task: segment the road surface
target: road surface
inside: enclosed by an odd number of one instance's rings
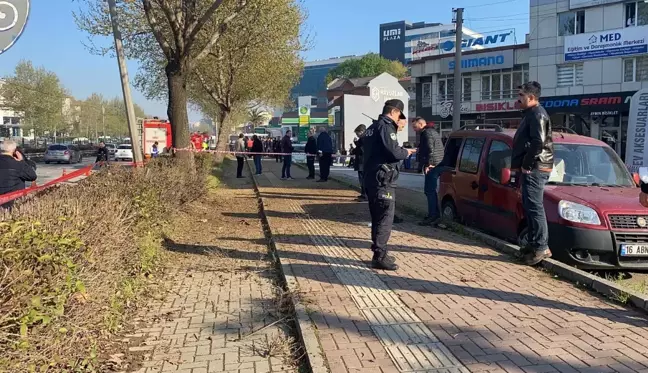
[[[81,163],[75,164],[46,164],[42,162],[37,162],[37,184],[41,185],[53,180],[62,176],[63,170],[69,173],[87,166],[94,163],[95,157],[85,157]]]

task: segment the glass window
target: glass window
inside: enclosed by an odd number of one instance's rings
[[[463,77],[463,101],[471,101],[471,93],[472,89],[471,84],[471,77]]]
[[[463,138],[454,138],[447,140],[451,132],[451,127],[452,123],[448,121],[449,125],[449,130],[444,131],[442,126],[442,136],[445,140],[444,155],[444,159],[447,159],[448,163],[448,167],[455,168],[461,145]]]
[[[495,100],[501,98],[501,75],[499,74],[494,74],[492,75],[491,76],[491,99]]]
[[[593,145],[567,144],[555,144],[554,151],[554,167],[549,179],[548,183],[556,185],[605,185],[623,187],[634,187],[634,183],[627,169],[618,156],[612,149],[606,146]]]
[[[648,57],[644,56],[642,57],[630,58],[624,60],[624,82],[635,82],[648,81]]]
[[[512,80],[513,78],[512,84],[512,88],[516,90],[523,84],[523,77],[522,79],[523,73],[521,72],[514,72],[513,75]]]
[[[490,85],[490,77],[491,76],[487,75],[486,76],[482,76],[481,95],[482,100],[490,100],[490,90],[491,92]]]
[[[444,76],[439,79],[438,92],[439,96],[438,101],[453,101],[454,85],[454,78],[446,76]]]
[[[559,14],[558,21],[558,35],[561,36],[572,35],[584,33],[585,13],[584,11],[579,11],[575,12],[568,12]]]
[[[446,101],[445,96],[446,96],[446,92],[447,86],[446,88],[447,83],[446,80],[439,80],[438,85],[438,93],[439,97],[438,100],[441,101]]]
[[[493,140],[490,146],[487,161],[487,170],[489,178],[494,181],[499,183],[500,181],[501,170],[504,168],[510,168],[511,160],[511,148],[506,143],[497,140]]]
[[[432,92],[431,94],[432,88],[432,83],[427,82],[429,83],[423,83],[422,86],[422,105],[423,107],[427,107],[431,106]]]
[[[484,138],[469,138],[465,141],[462,153],[459,167],[459,171],[464,172],[476,174],[478,170],[481,152],[484,144]]]
[[[648,3],[644,1],[638,1],[625,4],[625,26],[627,27],[648,25]]]
[[[565,87],[581,85],[583,84],[583,63],[577,64],[571,64],[561,65],[557,66],[557,83],[558,87]]]
[[[513,97],[512,80],[512,76],[509,72],[509,74],[503,74],[502,79],[503,90],[502,94],[503,98],[509,98]]]

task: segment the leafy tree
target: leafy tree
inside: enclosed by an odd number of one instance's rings
[[[128,57],[140,60],[144,69],[150,69],[156,72],[162,67],[166,78],[168,97],[168,116],[172,124],[173,140],[176,147],[189,146],[187,103],[187,81],[195,65],[203,60],[212,52],[229,29],[230,24],[234,22],[250,1],[258,2],[263,0],[119,0],[117,2],[120,25],[124,41],[124,46]],[[81,0],[88,6],[74,14],[78,27],[93,36],[111,36],[112,30],[105,0]],[[91,46],[92,51],[104,53],[111,48],[95,48]]]
[[[354,78],[377,76],[385,72],[390,74],[397,78],[402,78],[406,76],[408,72],[407,68],[403,64],[398,61],[389,60],[375,53],[370,53],[360,58],[347,60],[329,72],[326,78],[327,84],[337,78],[345,78],[349,79]]]
[[[265,111],[258,107],[253,107],[248,110],[248,123],[252,124],[254,128],[260,125],[265,121],[267,117],[267,113]]]
[[[64,102],[67,96],[66,92],[56,74],[41,67],[34,67],[30,61],[22,61],[17,64],[13,75],[4,78],[0,85],[0,95],[3,99],[1,106],[14,112],[21,117],[25,129],[33,131],[36,136],[41,136],[47,134],[55,134],[66,127],[65,119],[63,111]]]
[[[89,138],[93,138],[101,136],[125,136],[129,135],[127,123],[126,110],[123,100],[117,97],[109,100],[105,99],[101,94],[94,93],[84,100],[77,103],[80,108],[77,122],[75,123],[74,130],[75,135]],[[146,117],[142,108],[138,105],[134,103],[136,118],[142,118]]]

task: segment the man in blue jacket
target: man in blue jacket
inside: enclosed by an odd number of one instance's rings
[[[325,127],[320,127],[320,133],[317,138],[317,147],[320,154],[320,159],[319,163],[320,167],[320,178],[318,182],[327,182],[330,172],[330,168],[332,163],[333,145],[332,140]]]

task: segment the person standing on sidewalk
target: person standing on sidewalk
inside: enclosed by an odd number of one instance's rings
[[[364,186],[363,148],[362,148],[364,140],[363,137],[366,131],[366,127],[363,123],[354,129],[357,139],[354,140],[354,145],[352,155],[354,156],[353,161],[354,170],[357,171],[359,180],[360,194],[357,199],[360,202],[368,200]]]
[[[318,182],[327,182],[330,172],[330,168],[332,163],[333,147],[332,140],[325,127],[321,127],[320,132],[317,138],[317,147],[320,154],[320,159],[319,163],[320,169],[320,178]]]
[[[25,189],[25,183],[35,181],[37,177],[36,171],[26,162],[22,153],[17,150],[17,143],[12,140],[5,140],[0,146],[0,195],[11,193]],[[14,201],[12,200],[0,206],[0,208],[9,209],[13,207]]]
[[[282,153],[286,153],[283,158],[282,175],[281,180],[292,180],[293,178],[291,177],[290,170],[292,162],[292,153],[294,149],[292,144],[291,135],[292,134],[290,130],[288,130],[282,140],[281,147]]]
[[[366,189],[371,217],[372,243],[373,256],[372,261],[372,267],[376,269],[393,270],[399,269],[393,258],[387,255],[387,244],[390,236],[394,218],[395,204],[395,183],[399,175],[399,162],[405,159],[416,150],[412,149],[405,149],[398,145],[397,134],[399,127],[406,125],[403,102],[396,99],[386,101],[381,115],[365,132],[363,145],[364,157],[364,185]]]
[[[254,153],[253,156],[255,166],[256,174],[259,175],[262,173],[262,165],[263,149],[263,145],[261,141],[256,134],[253,137],[253,144],[251,150],[252,153]]]
[[[275,153],[275,157],[276,163],[280,163],[282,158],[281,154],[280,156],[281,150],[281,140],[278,136],[273,142],[273,152]]]
[[[238,138],[235,144],[235,148],[234,149],[237,161],[237,178],[243,178],[242,173],[244,164],[245,150],[245,145],[244,134],[240,133]]]
[[[511,160],[511,170],[521,171],[522,204],[527,222],[527,246],[521,249],[524,263],[528,265],[535,265],[552,255],[548,245],[548,229],[543,200],[544,189],[554,165],[554,153],[550,118],[539,102],[541,95],[541,86],[538,82],[532,81],[519,86],[518,101],[523,112],[522,120],[514,136]]]
[[[315,178],[315,169],[314,165],[315,157],[317,153],[317,145],[315,135],[315,131],[312,127],[309,131],[308,136],[307,142],[304,150],[306,154],[307,161],[307,165],[309,173],[307,179],[311,180]]]
[[[441,136],[434,127],[434,122],[427,123],[422,117],[415,117],[412,122],[415,131],[420,132],[419,151],[417,156],[425,174],[424,185],[424,192],[427,198],[428,210],[428,214],[426,218],[419,225],[436,225],[440,217],[438,202],[437,189],[439,177],[445,168],[443,163],[444,149]]]

